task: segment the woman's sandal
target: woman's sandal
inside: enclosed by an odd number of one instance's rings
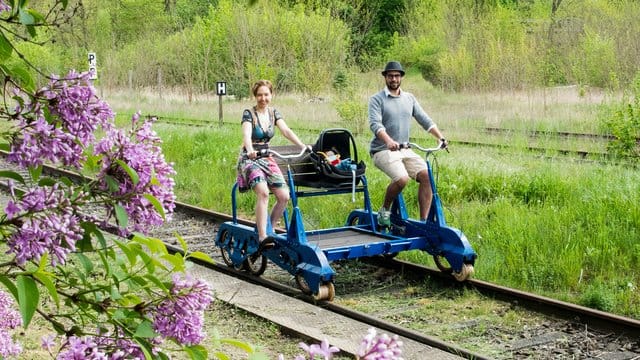
[[[276,244],[275,240],[272,236],[268,236],[263,240],[261,241],[258,248],[257,253],[260,253],[266,250],[272,249]]]

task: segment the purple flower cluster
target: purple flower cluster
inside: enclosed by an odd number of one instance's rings
[[[302,349],[306,351],[308,356],[310,360],[314,360],[317,354],[321,359],[328,360],[332,359],[334,353],[341,351],[338,347],[330,345],[326,339],[319,344],[314,344],[308,345],[302,342],[299,345]],[[294,360],[303,360],[308,359],[303,355],[297,355]],[[284,360],[284,355],[280,354],[278,360]]]
[[[367,334],[363,339],[360,347],[357,353],[357,358],[360,360],[402,360],[401,354],[402,352],[401,348],[403,343],[399,340],[397,334],[390,338],[386,333],[379,336],[374,328],[370,328]]]
[[[56,359],[59,360],[75,360],[79,359],[88,360],[123,360],[127,359],[136,360],[144,360],[145,356],[139,345],[130,340],[105,336],[85,336],[81,337],[71,336],[67,340],[62,346],[61,350]],[[47,343],[43,343],[49,351],[51,348],[50,339],[47,339]]]
[[[150,118],[144,121],[140,121],[140,114],[136,113],[132,119],[133,128],[129,133],[115,128],[108,130],[106,136],[98,142],[95,148],[95,155],[102,156],[102,168],[98,177],[102,191],[111,191],[112,196],[127,200],[121,202],[133,224],[133,231],[146,232],[147,225],[161,225],[164,221],[152,204],[143,194],[149,194],[156,198],[163,208],[168,218],[175,208],[175,197],[173,190],[175,183],[171,176],[175,174],[173,167],[166,162],[160,147],[161,140],[151,128],[154,118]],[[126,163],[137,175],[138,181],[134,182],[126,170],[121,167],[118,161]],[[110,180],[117,180],[120,189],[109,189]]]
[[[200,343],[203,339],[205,335],[203,330],[204,318],[204,311],[213,299],[212,291],[208,284],[201,280],[197,280],[188,276],[183,279],[178,274],[174,274],[173,279],[173,285],[169,297],[161,302],[152,310],[154,330],[166,338],[171,338],[181,344],[188,345],[192,345]]]
[[[6,4],[4,0],[0,0],[0,13],[1,13],[5,11],[9,11],[11,10],[11,6]]]
[[[52,78],[48,87],[41,89],[34,98],[26,97],[23,104],[16,107],[15,111],[19,129],[16,133],[12,142],[8,160],[24,167],[41,165],[45,161],[62,164],[66,166],[81,167],[80,162],[85,159],[84,149],[95,142],[94,132],[100,128],[107,130],[113,128],[112,121],[114,114],[108,105],[97,97],[94,89],[90,83],[89,72],[79,74],[72,70],[65,78]],[[43,101],[47,111],[43,111]]]
[[[22,320],[19,313],[13,309],[14,303],[13,299],[6,293],[0,290],[0,358],[7,358],[11,356],[17,356],[22,350],[21,345],[13,341],[9,330],[15,329],[17,327],[22,325]]]
[[[17,229],[12,233],[7,242],[9,248],[7,252],[15,255],[16,262],[21,265],[30,260],[38,261],[44,253],[51,253],[51,265],[64,264],[68,253],[75,250],[75,245],[82,237],[83,232],[80,226],[80,221],[75,214],[76,207],[72,204],[67,195],[55,185],[51,187],[37,187],[25,193],[19,201],[10,200],[7,205],[5,211],[9,220],[19,218]]]

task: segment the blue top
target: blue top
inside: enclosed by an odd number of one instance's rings
[[[270,120],[269,122],[269,126],[265,129],[260,125],[255,107],[254,106],[251,110],[247,109],[244,110],[242,118],[241,123],[247,122],[251,122],[253,127],[252,136],[252,143],[268,143],[275,134],[275,124],[278,120],[282,119],[282,116],[278,110],[274,108],[269,108],[268,112]]]

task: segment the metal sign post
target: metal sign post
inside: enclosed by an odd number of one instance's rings
[[[216,88],[216,92],[219,97],[219,125],[222,126],[223,122],[222,98],[223,95],[226,95],[226,82],[217,82]]]

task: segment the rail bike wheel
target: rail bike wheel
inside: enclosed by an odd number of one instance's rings
[[[224,262],[227,266],[231,267],[237,270],[242,270],[245,264],[234,264],[231,258],[231,254],[235,251],[240,251],[243,256],[246,250],[242,249],[236,249],[234,245],[236,240],[232,234],[227,230],[222,230],[222,234],[221,234],[220,238],[224,239],[228,239],[228,245],[225,247],[220,247],[220,252]]]
[[[469,264],[463,264],[463,266],[460,272],[452,272],[452,274],[456,280],[460,282],[464,281],[468,279],[472,276],[474,272],[474,268],[473,265]]]
[[[449,263],[444,256],[440,255],[434,255],[433,257],[436,265],[440,271],[447,274],[451,274],[456,280],[460,282],[464,281],[468,279],[472,276],[474,272],[474,268],[472,264],[463,264],[462,268],[460,272],[455,272],[452,268]]]
[[[320,300],[333,301],[335,297],[335,287],[332,281],[324,282],[320,285],[318,294],[313,295],[311,290],[303,275],[298,273],[295,277],[296,282],[298,286],[304,294],[313,296],[314,300],[318,301]]]
[[[335,287],[333,283],[334,282],[325,282],[321,285],[320,286],[319,291],[317,295],[314,295],[314,300],[320,300],[333,301],[335,297]]]
[[[437,267],[441,272],[449,274],[453,272],[453,270],[451,266],[444,256],[441,254],[437,254],[432,256]]]
[[[302,292],[306,295],[312,295],[311,289],[310,288],[303,275],[299,273],[295,275],[295,277],[296,283]]]
[[[265,271],[267,267],[268,261],[267,257],[261,254],[257,256],[253,255],[247,257],[247,258],[243,263],[243,269],[255,276],[261,276]]]

